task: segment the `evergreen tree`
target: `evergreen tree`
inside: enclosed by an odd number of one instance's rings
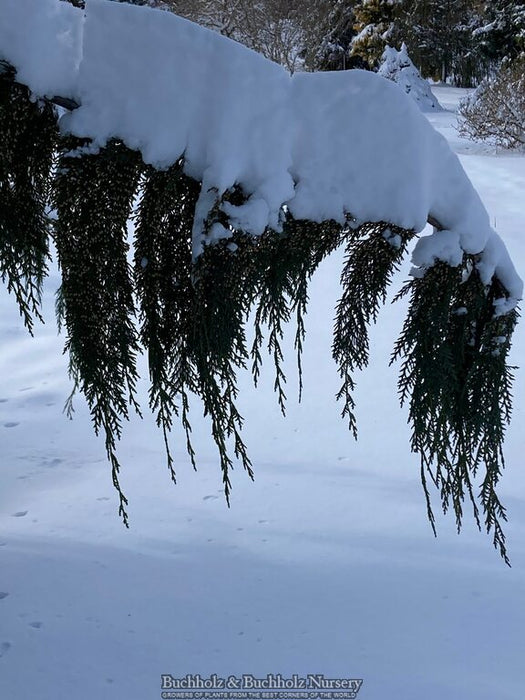
[[[512,60],[525,50],[525,3],[514,0],[493,0],[484,6],[483,20],[475,34],[483,54],[493,66],[497,66],[505,59]]]
[[[386,45],[395,41],[396,33],[396,26],[400,4],[399,0],[360,0],[355,6],[354,10],[355,18],[354,28],[356,35],[352,43],[352,55],[361,57],[373,70],[378,68]]]
[[[315,70],[343,70],[353,67],[363,67],[357,64],[355,57],[350,57],[352,41],[355,36],[354,23],[355,25],[354,3],[347,0],[337,0],[324,16],[324,29],[317,46],[310,46],[307,56],[307,66]]]
[[[476,83],[484,74],[484,69],[480,64],[473,35],[480,22],[480,17],[472,0],[404,0],[400,9],[400,31],[408,47],[409,53],[424,77],[430,77],[443,82],[451,80],[458,86],[468,86]]]

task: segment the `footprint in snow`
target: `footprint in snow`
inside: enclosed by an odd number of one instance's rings
[[[6,398],[0,398],[0,403],[7,403],[8,401],[8,399]]]
[[[0,643],[0,658],[5,655],[10,648],[11,648],[11,644],[8,642],[4,642]]]
[[[29,623],[29,626],[35,629],[39,629],[42,628],[43,624],[42,622],[38,621],[34,621]]]
[[[60,465],[64,460],[58,458],[55,458],[51,459],[45,459],[40,465],[48,468],[52,468]]]
[[[212,495],[208,495],[204,497],[203,496],[203,500],[217,500],[218,498],[218,496]]]
[[[19,511],[12,514],[12,517],[23,517],[27,515],[28,511],[26,510],[24,511]]]
[[[0,600],[1,600],[7,597],[9,594],[8,592],[4,592],[0,591]]]
[[[19,425],[19,422],[7,422],[3,424],[5,428],[13,428]]]

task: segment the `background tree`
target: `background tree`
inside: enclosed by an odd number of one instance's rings
[[[406,0],[401,4],[399,20],[400,24],[399,33],[407,45],[410,56],[423,75],[444,82],[451,80],[458,86],[468,86],[484,75],[483,68],[479,66],[479,56],[477,52],[477,43],[474,39],[473,35],[481,20],[475,4],[470,0]]]
[[[166,0],[158,5],[237,41],[262,54],[271,60],[280,63],[292,72],[302,65],[309,25],[309,12],[317,6],[310,0],[300,0],[296,3],[285,0],[256,0],[252,3],[248,0]]]
[[[356,35],[352,43],[352,55],[361,57],[373,70],[378,68],[386,45],[397,40],[396,26],[399,10],[399,0],[361,0],[355,5],[354,12],[355,17],[354,28]]]
[[[525,3],[514,0],[496,0],[488,4],[485,0],[337,0],[296,0],[185,0],[133,0],[170,10],[243,43],[293,72],[297,70],[336,70],[352,68],[378,69],[383,51],[387,44],[399,49],[403,43],[407,43],[409,55],[424,77],[465,87],[477,85],[490,72],[497,69],[503,59],[516,57],[525,45]]]
[[[320,14],[316,23],[317,31],[307,49],[305,60],[306,67],[315,70],[343,70],[353,67],[363,67],[350,56],[352,41],[356,34],[354,26],[355,24],[354,3],[347,0],[336,0],[331,6],[323,8],[325,10]]]
[[[482,53],[493,68],[498,65],[504,60],[512,60],[525,50],[525,3],[514,0],[494,0],[483,4],[482,20],[480,26],[476,29],[475,36],[478,42]]]

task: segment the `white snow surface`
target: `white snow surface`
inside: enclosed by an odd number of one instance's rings
[[[457,233],[450,231],[439,231],[420,239],[417,243],[412,255],[412,262],[419,267],[424,267],[426,263],[429,259],[441,260],[447,263],[451,266],[457,266],[461,264],[463,255],[460,245],[459,237]]]
[[[246,420],[245,435],[255,469],[254,484],[240,468],[234,471],[231,509],[225,506],[216,451],[198,405],[191,412],[199,472],[194,472],[185,455],[183,430],[175,429],[171,437],[179,483],[172,486],[166,468],[162,441],[153,419],[131,420],[119,450],[122,465],[121,482],[129,499],[130,531],[122,527],[102,439],[96,440],[84,402],[79,397],[73,422],[61,410],[71,388],[54,319],[54,293],[61,280],[53,266],[44,295],[46,325],[37,325],[34,339],[24,330],[13,297],[0,289],[0,698],[7,700],[63,700],[141,700],[160,697],[160,674],[253,675],[324,673],[327,678],[363,678],[357,700],[523,700],[523,660],[525,656],[525,473],[523,469],[525,389],[523,369],[516,373],[513,419],[505,443],[506,469],[498,490],[510,517],[505,529],[513,569],[503,565],[487,536],[473,528],[468,506],[464,531],[458,537],[452,515],[440,516],[438,498],[433,494],[439,536],[435,540],[428,524],[417,456],[410,453],[406,410],[398,408],[395,368],[387,364],[406,312],[406,299],[384,308],[370,334],[371,366],[356,378],[359,442],[352,441],[334,398],[340,382],[330,357],[334,306],[341,293],[339,278],[344,252],[339,251],[324,262],[312,280],[303,366],[305,383],[301,405],[295,403],[294,327],[284,329],[289,402],[286,420],[282,418],[274,396],[272,362],[265,366],[256,392],[247,376],[240,375],[240,410]],[[463,166],[491,210],[491,220],[522,270],[525,263],[525,156],[489,153],[485,147],[457,137],[453,110],[461,90],[434,88],[446,111],[428,117],[460,154]],[[520,365],[525,354],[525,335],[518,326],[509,363]],[[392,296],[405,281],[410,265],[407,260],[392,282]],[[147,380],[138,384],[143,407],[147,401]],[[473,484],[477,493],[483,477],[481,471]]]
[[[202,183],[194,224],[194,254],[199,255],[205,243],[228,234],[213,227],[211,240],[205,237],[205,222],[218,197],[236,184],[250,197],[244,206],[223,205],[232,223],[257,236],[268,226],[279,230],[283,204],[297,219],[346,221],[349,216],[357,223],[383,220],[421,232],[430,216],[459,237],[461,250],[481,254],[483,271],[488,280],[496,272],[511,296],[504,308],[512,308],[521,297],[523,286],[501,240],[490,226],[488,214],[459,162],[444,139],[432,129],[413,101],[389,81],[365,71],[289,75],[283,68],[236,43],[167,12],[103,0],[88,0],[85,15],[58,0],[4,0],[0,7],[0,55],[19,68],[19,78],[38,95],[60,94],[79,97],[80,107],[62,118],[62,128],[76,135],[89,137],[100,147],[112,138],[120,138],[131,148],[140,150],[146,162],[164,169],[184,155],[186,172]],[[425,244],[426,258],[419,249],[418,266],[426,267],[439,257],[431,244]],[[26,16],[32,17],[26,35]]]
[[[75,98],[78,85],[78,72],[82,51],[82,38],[83,16],[80,11],[68,3],[55,0],[0,0],[0,60],[5,59],[17,69],[17,77],[20,82],[29,86],[37,96],[46,97],[60,96]]]
[[[378,70],[378,74],[398,84],[416,103],[421,110],[425,112],[430,111],[441,111],[442,107],[432,92],[429,82],[423,78],[418,70],[413,63],[408,54],[408,49],[404,43],[399,51],[392,47],[386,46],[382,58],[382,62]]]

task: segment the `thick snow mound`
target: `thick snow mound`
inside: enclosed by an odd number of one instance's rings
[[[421,75],[409,57],[406,45],[404,43],[399,51],[392,47],[387,46],[384,51],[378,74],[396,83],[408,94],[413,98],[421,110],[425,112],[430,111],[440,111],[443,109],[432,92],[429,83]]]
[[[5,59],[17,69],[17,77],[20,82],[29,86],[38,96],[51,97],[58,95],[65,97],[74,97],[78,82],[78,69],[81,58],[83,17],[81,12],[68,3],[55,0],[0,0],[0,60]]]
[[[297,73],[291,76],[280,66],[234,42],[169,13],[105,0],[88,0],[85,14],[58,0],[3,0],[0,10],[0,55],[18,68],[18,77],[38,95],[60,94],[77,97],[80,107],[62,118],[61,128],[76,135],[92,138],[97,147],[116,137],[132,148],[140,150],[146,162],[164,169],[184,155],[186,172],[203,184],[195,218],[194,253],[198,255],[206,241],[204,222],[223,192],[239,184],[249,198],[244,206],[223,205],[232,223],[257,236],[268,226],[279,230],[283,204],[298,219],[365,222],[383,220],[421,232],[430,216],[458,238],[460,249],[469,253],[482,253],[484,269],[489,278],[495,271],[516,302],[523,289],[504,246],[490,226],[488,214],[457,159],[442,136],[435,131],[414,103],[396,85],[366,71],[313,74]],[[428,244],[425,257],[419,249],[418,266],[432,265],[436,258]],[[212,237],[228,235],[227,229],[213,229]],[[36,16],[27,31],[27,16]]]

